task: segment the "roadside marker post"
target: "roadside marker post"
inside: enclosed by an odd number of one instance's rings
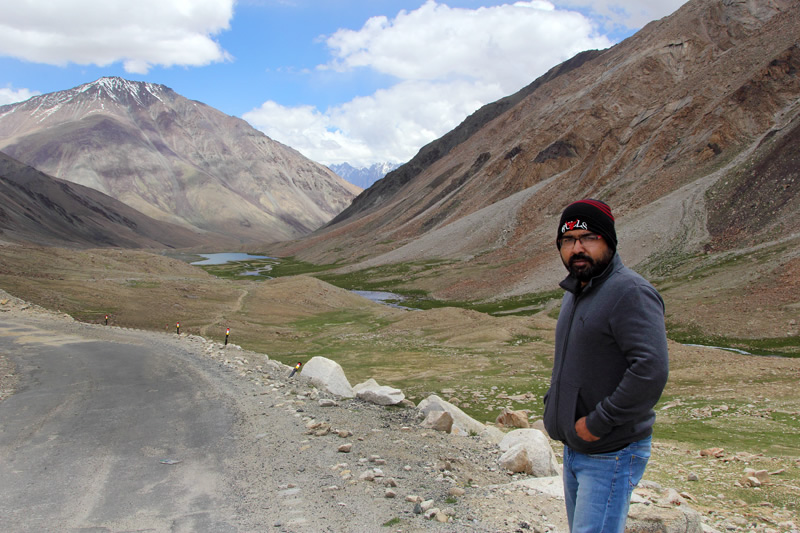
[[[109,317],[107,313],[105,316],[105,324],[107,327],[108,323],[108,319]]]
[[[297,371],[301,368],[302,364],[302,362],[297,362],[295,366],[289,375],[289,378],[293,377]]]
[[[176,325],[176,331],[177,335],[180,335],[180,322],[177,322]]]
[[[230,333],[230,328],[227,328],[226,331],[225,342],[225,346],[227,346]]]

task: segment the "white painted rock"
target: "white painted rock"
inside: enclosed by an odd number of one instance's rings
[[[453,424],[450,433],[455,435],[468,436],[471,434],[480,435],[485,432],[486,426],[470,417],[459,408],[443,400],[436,395],[431,395],[420,402],[417,407],[422,414],[426,416],[433,411],[445,411],[449,413],[453,419]]]
[[[433,429],[435,430],[449,433],[451,431],[453,424],[453,418],[447,411],[430,411],[422,423],[422,427]]]
[[[534,429],[519,429],[508,433],[498,445],[501,451],[505,452],[499,460],[501,466],[513,472],[524,472],[539,477],[556,476],[559,472],[557,460],[548,439],[541,431]]]
[[[336,362],[321,356],[315,356],[304,365],[301,372],[304,377],[310,378],[313,384],[320,388],[325,390],[330,393],[342,397],[349,398],[353,398],[355,394],[341,366]]]
[[[380,386],[374,379],[370,379],[362,383],[358,384],[353,387],[353,391],[358,398],[368,402],[380,405],[395,405],[401,402],[405,399],[405,395],[401,390],[386,386]]]

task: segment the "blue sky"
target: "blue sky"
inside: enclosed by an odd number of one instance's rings
[[[0,105],[21,101],[35,95],[67,89],[108,76],[165,84],[181,94],[243,119],[273,138],[324,164],[348,162],[358,167],[386,161],[400,163],[408,160],[424,145],[452,129],[482,105],[516,92],[552,67],[585,49],[610,47],[648,23],[675,11],[685,0],[535,0],[517,1],[469,0],[110,0],[26,0],[0,17]]]

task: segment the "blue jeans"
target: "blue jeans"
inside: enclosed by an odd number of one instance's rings
[[[620,533],[624,532],[632,491],[641,479],[650,456],[652,437],[648,437],[615,452],[588,455],[576,452],[568,447],[564,446],[563,475],[566,506],[571,533]]]

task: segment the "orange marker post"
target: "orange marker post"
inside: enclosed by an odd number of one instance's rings
[[[227,328],[226,330],[225,345],[227,346],[230,333],[230,328]]]
[[[108,319],[109,317],[107,313],[105,316],[105,324],[107,327],[108,323]]]
[[[177,322],[176,325],[176,331],[177,335],[180,335],[180,322]]]

